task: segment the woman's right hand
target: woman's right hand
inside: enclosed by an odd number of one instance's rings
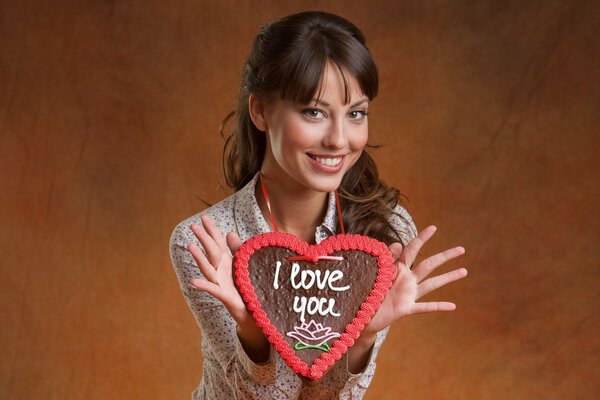
[[[191,223],[190,228],[204,249],[206,256],[199,247],[193,243],[189,243],[187,248],[192,255],[205,279],[192,279],[191,284],[198,289],[203,290],[222,302],[236,322],[241,323],[246,322],[249,316],[248,312],[240,295],[234,284],[232,270],[233,254],[238,250],[242,243],[238,235],[231,231],[225,239],[219,229],[207,215],[201,215],[202,226]]]
[[[192,279],[191,284],[198,289],[203,290],[222,302],[237,324],[237,334],[244,349],[250,359],[257,363],[263,363],[267,361],[270,353],[269,344],[261,329],[257,326],[247,309],[233,281],[232,267],[233,259],[232,255],[238,250],[242,243],[238,235],[231,231],[225,239],[219,229],[207,215],[201,215],[202,226],[193,223],[190,228],[205,250],[206,256],[200,248],[193,243],[189,243],[187,248],[192,255],[205,279]]]

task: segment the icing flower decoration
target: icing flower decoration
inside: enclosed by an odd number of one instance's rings
[[[320,323],[316,324],[314,320],[310,320],[309,324],[304,322],[299,327],[295,325],[294,331],[286,333],[289,336],[299,341],[294,346],[295,350],[299,350],[312,348],[324,351],[329,351],[330,347],[326,342],[331,339],[340,336],[340,333],[332,332],[330,327],[325,327]]]

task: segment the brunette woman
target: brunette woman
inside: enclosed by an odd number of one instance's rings
[[[361,399],[373,378],[376,357],[391,324],[402,317],[422,312],[454,310],[455,304],[448,302],[416,302],[425,293],[467,276],[463,267],[428,279],[430,273],[445,262],[464,253],[464,248],[459,246],[427,258],[411,268],[418,252],[435,231],[435,226],[429,226],[418,233],[410,215],[399,203],[400,192],[380,181],[375,163],[366,150],[368,138],[368,108],[378,92],[378,73],[362,33],[344,18],[324,12],[302,12],[266,25],[259,31],[243,70],[234,127],[225,144],[223,165],[226,182],[236,191],[232,195],[177,225],[171,237],[171,257],[184,296],[201,330],[204,361],[202,380],[193,393],[193,399]],[[279,228],[313,244],[340,232],[334,193],[338,190],[346,232],[371,236],[387,244],[395,257],[397,272],[393,285],[383,304],[346,355],[317,382],[308,381],[297,376],[271,347],[246,309],[232,279],[232,255],[247,238]],[[270,210],[261,189],[262,183],[270,197]]]

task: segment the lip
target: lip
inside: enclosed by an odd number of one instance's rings
[[[336,173],[340,171],[343,167],[345,159],[345,155],[329,155],[311,154],[307,154],[307,158],[308,158],[311,164],[317,171],[325,173]],[[320,163],[310,156],[312,155],[321,158],[341,158],[341,160],[337,166],[327,166]]]
[[[308,152],[309,156],[313,156],[321,158],[342,158],[346,156],[346,154],[323,154],[309,153]]]

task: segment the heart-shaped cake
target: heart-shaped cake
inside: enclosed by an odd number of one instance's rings
[[[248,309],[266,337],[293,371],[312,380],[318,379],[347,352],[381,304],[392,283],[394,271],[393,256],[385,244],[370,237],[352,234],[344,234],[332,236],[315,245],[310,245],[293,235],[281,232],[271,232],[252,237],[245,242],[235,254],[234,269],[235,282]]]

